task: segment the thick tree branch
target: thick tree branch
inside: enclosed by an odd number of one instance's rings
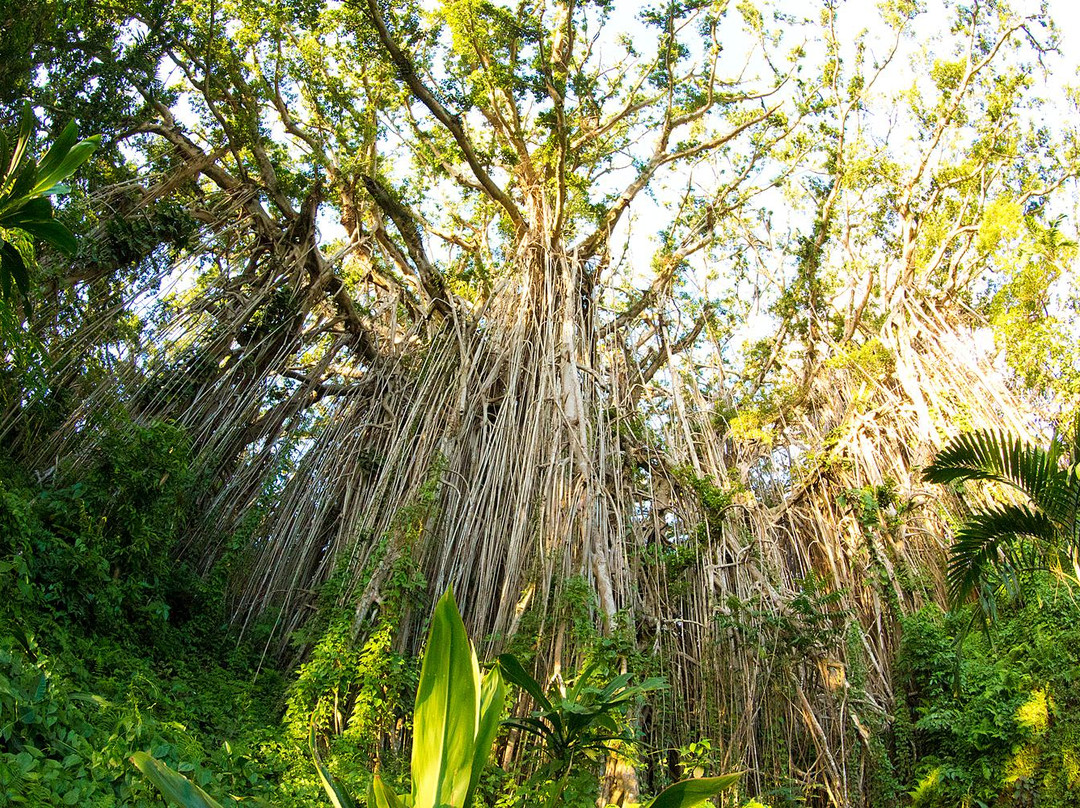
[[[400,233],[426,292],[431,299],[433,306],[444,315],[449,312],[449,298],[441,275],[429,261],[423,244],[420,230],[413,215],[397,200],[373,177],[365,175],[361,178],[365,187],[376,203],[391,219]]]
[[[527,230],[527,224],[522,214],[508,194],[496,184],[481,164],[471,141],[464,130],[459,116],[450,113],[421,82],[411,60],[395,42],[378,7],[378,0],[367,0],[367,7],[380,40],[398,71],[400,76],[415,96],[451,134],[461,150],[474,175],[491,198],[501,206],[519,231]]]

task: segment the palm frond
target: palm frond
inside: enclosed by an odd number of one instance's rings
[[[1057,514],[1061,508],[1060,497],[1064,474],[1059,465],[1059,450],[1053,446],[1050,451],[1023,442],[1017,437],[999,431],[981,430],[955,436],[923,471],[924,480],[936,483],[973,480],[986,480],[998,482],[1018,489],[1031,498],[1034,503],[1049,514]]]
[[[1007,505],[978,513],[969,518],[956,534],[951,549],[947,575],[950,598],[956,606],[962,603],[984,580],[990,569],[1001,569],[1000,557],[1004,552],[1009,574],[1015,572],[1018,565],[1013,563],[1017,557],[1033,557],[1014,545],[1017,541],[1026,537],[1040,543],[1053,544],[1057,536],[1057,526],[1046,514],[1023,505]]]

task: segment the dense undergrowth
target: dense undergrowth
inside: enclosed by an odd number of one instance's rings
[[[326,585],[321,608],[298,640],[307,650],[297,670],[283,673],[262,657],[257,629],[242,643],[229,631],[225,601],[230,565],[241,561],[228,555],[206,576],[177,561],[177,547],[192,524],[189,504],[203,482],[191,471],[186,436],[172,425],[124,423],[107,431],[89,468],[76,480],[60,467],[44,479],[32,478],[8,461],[0,470],[0,805],[161,806],[161,800],[127,760],[136,751],[147,751],[230,806],[241,801],[286,806],[325,805],[307,743],[314,725],[325,761],[353,793],[364,794],[375,761],[389,783],[403,783],[417,661],[394,650],[394,623],[426,585],[404,556],[379,619],[363,637],[354,640],[349,612],[336,607],[335,578]],[[971,616],[929,608],[903,619],[901,648],[894,672],[899,702],[874,741],[888,760],[893,796],[917,806],[1072,806],[1080,801],[1080,612],[1074,590],[1046,579],[1023,600],[1003,607],[995,625],[970,630]],[[480,803],[508,808],[532,802],[545,784],[493,765],[477,790]],[[584,806],[595,802],[602,759],[581,765],[563,800]],[[599,677],[626,657],[581,627],[579,641],[594,643]],[[800,794],[769,793],[773,807],[801,804]],[[523,633],[509,643],[528,655]],[[694,749],[686,749],[683,763],[694,764]],[[721,737],[694,746],[723,746]]]
[[[198,577],[172,554],[187,519],[187,498],[197,481],[189,469],[185,437],[170,425],[128,426],[113,430],[98,449],[92,473],[70,480],[60,468],[45,482],[29,479],[8,463],[0,476],[0,804],[107,806],[160,805],[160,800],[126,760],[133,751],[147,750],[220,795],[270,793],[289,761],[276,753],[283,679],[274,669],[258,668],[258,657],[230,637],[225,618],[222,576]]]
[[[910,796],[915,806],[1039,806],[1063,808],[1080,804],[1080,608],[1075,593],[1062,583],[1044,580],[1022,601],[1005,608],[996,625],[972,629],[970,613],[945,614],[930,607],[903,621],[904,640],[896,665],[907,696],[906,702],[897,706],[897,745],[913,765],[908,773],[912,785]]]

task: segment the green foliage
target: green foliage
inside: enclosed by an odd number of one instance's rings
[[[450,589],[436,604],[416,693],[411,773],[412,791],[402,802],[377,772],[370,782],[368,808],[441,808],[471,808],[482,770],[486,766],[504,708],[506,693],[498,667],[481,677],[479,666]],[[134,762],[168,798],[183,808],[215,808],[216,804],[207,794],[147,755],[135,755]],[[354,808],[355,800],[323,764],[315,743],[315,726],[311,727],[310,744],[320,782],[335,808]],[[674,802],[671,808],[681,808]]]
[[[635,685],[631,684],[631,674],[621,674],[607,681],[595,682],[596,663],[586,667],[572,683],[557,682],[545,692],[541,684],[527,672],[513,655],[503,653],[497,662],[506,680],[524,690],[537,708],[526,717],[509,719],[503,723],[539,739],[545,760],[523,788],[526,794],[533,790],[548,808],[561,801],[579,805],[596,799],[585,786],[589,777],[586,761],[599,762],[609,755],[622,755],[637,742],[634,731],[625,721],[626,709],[647,693],[667,687],[662,679],[651,678]],[[670,786],[646,804],[646,808],[691,808],[735,784],[740,775],[727,775],[720,777],[683,780]]]
[[[38,162],[28,156],[27,151],[36,124],[30,103],[25,103],[13,142],[0,131],[0,256],[0,304],[12,306],[17,288],[25,307],[29,307],[29,273],[26,262],[32,257],[32,244],[21,242],[10,231],[19,231],[33,238],[40,239],[68,254],[74,253],[76,244],[71,232],[54,218],[50,196],[66,193],[69,189],[61,183],[89,158],[100,143],[99,135],[78,142],[75,122],[68,124],[42,158]]]
[[[908,788],[914,806],[982,805],[1063,808],[1080,802],[1080,735],[1075,728],[1080,717],[1080,608],[1067,591],[1043,578],[1036,585],[1036,596],[1024,606],[1004,608],[993,633],[970,633],[962,615],[945,615],[933,606],[903,620],[903,638],[897,661],[899,692],[907,694],[903,707],[914,717],[911,741],[915,756]]]
[[[833,652],[843,640],[851,615],[840,607],[844,592],[829,587],[828,582],[812,572],[798,582],[799,589],[779,608],[752,601],[742,601],[734,597],[727,599],[728,613],[717,616],[718,627],[733,629],[740,641],[757,646],[760,654],[773,656],[788,664],[810,658],[823,658]],[[784,664],[777,667],[783,673]]]
[[[158,423],[142,427],[122,421],[105,431],[87,473],[75,481],[58,472],[54,485],[31,483],[8,462],[0,473],[0,804],[150,806],[158,802],[126,763],[131,754],[146,750],[202,785],[225,794],[236,789],[266,794],[276,774],[260,751],[266,736],[276,731],[276,707],[280,702],[281,678],[269,668],[253,678],[254,659],[227,634],[221,593],[172,555],[195,479],[190,471],[186,436],[174,426]]]
[[[171,556],[195,479],[190,470],[187,438],[175,427],[160,422],[145,426],[121,421],[108,429],[95,451],[92,464],[79,480],[65,480],[61,471],[56,485],[37,488],[9,475],[0,476],[0,520],[11,527],[0,536],[0,553],[13,554],[22,566],[26,586],[21,591],[26,601],[94,631],[120,633],[134,626],[152,628],[154,636],[145,638],[156,644],[167,642],[171,612],[175,623],[187,620],[204,597],[189,570],[175,564]]]
[[[1008,503],[991,507],[968,517],[957,531],[951,550],[948,573],[950,596],[954,604],[961,604],[973,593],[978,592],[983,609],[993,615],[995,590],[1017,594],[1024,578],[1034,569],[1074,567],[1080,550],[1080,418],[1069,441],[1055,440],[1048,450],[1024,443],[1018,438],[999,432],[984,431],[960,434],[950,442],[924,471],[924,479],[941,484],[981,479],[1007,486],[1028,497],[1031,505]]]
[[[132,762],[158,789],[170,802],[190,808],[221,808],[220,804],[211,798],[200,788],[186,778],[174,772],[149,755],[143,752],[135,752],[131,758]]]
[[[624,723],[626,709],[645,694],[667,687],[662,679],[652,678],[635,685],[631,685],[632,674],[621,674],[606,682],[594,683],[597,663],[587,666],[571,684],[556,683],[546,692],[513,655],[505,654],[499,657],[499,666],[506,680],[522,688],[535,702],[537,709],[530,715],[521,719],[508,719],[507,724],[539,739],[547,761],[541,771],[548,776],[561,774],[586,760],[598,760],[608,754],[617,753],[621,744],[632,744],[635,740],[632,729]]]
[[[481,677],[476,657],[468,639],[451,591],[447,591],[435,608],[416,695],[411,775],[412,790],[408,803],[415,808],[436,808],[441,805],[470,808],[481,771],[486,764],[504,706],[505,690],[498,667]],[[390,808],[385,802],[377,802],[380,808]]]
[[[1064,220],[1060,217],[1043,225],[1034,214],[1015,220],[1027,226],[1020,249],[1013,249],[1002,273],[1002,278],[987,297],[983,307],[993,327],[997,342],[1004,350],[1008,364],[1025,388],[1048,398],[1057,397],[1063,401],[1074,400],[1080,389],[1080,359],[1070,321],[1074,322],[1080,302],[1080,287],[1071,265],[1077,253],[1077,243],[1065,237],[1063,230]]]

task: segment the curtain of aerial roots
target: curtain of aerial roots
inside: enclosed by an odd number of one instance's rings
[[[592,582],[602,622],[633,605],[633,580],[626,533],[627,516],[632,512],[622,467],[611,448],[601,377],[607,370],[589,347],[590,317],[582,303],[579,265],[535,243],[520,250],[516,271],[479,314],[451,311],[434,340],[418,355],[406,355],[378,370],[380,382],[372,394],[346,403],[315,441],[265,527],[266,541],[240,601],[249,616],[270,604],[283,607],[279,635],[284,637],[306,617],[301,605],[313,586],[337,568],[364,589],[349,596],[355,604],[358,630],[371,617],[396,560],[407,553],[427,578],[431,598],[452,584],[474,637],[512,633],[526,607],[546,613],[563,580],[579,575]],[[417,617],[401,622],[401,646],[418,650]]]
[[[80,385],[79,371],[96,363],[105,367],[104,380],[90,389],[75,389],[79,402],[52,434],[26,447],[27,460],[43,470],[54,470],[59,460],[75,474],[81,464],[91,463],[102,429],[109,429],[117,415],[145,424],[159,419],[182,426],[191,442],[192,464],[208,482],[186,537],[186,551],[209,566],[219,554],[221,540],[242,521],[279,473],[304,422],[306,406],[316,397],[318,382],[351,341],[332,327],[330,314],[313,314],[326,294],[327,273],[312,280],[313,231],[297,239],[293,230],[253,237],[242,216],[234,228],[219,228],[205,233],[203,253],[213,256],[215,245],[238,236],[238,262],[219,261],[220,275],[201,292],[192,288],[196,265],[167,267],[51,347],[50,391],[64,391]],[[116,318],[125,311],[153,312],[161,299],[168,299],[173,315],[153,324],[143,337],[147,350],[143,355],[117,354],[101,337],[115,327]],[[304,352],[321,341],[325,344],[317,367],[302,381],[288,376]],[[13,410],[0,421],[0,433],[18,435],[25,432],[21,411]]]
[[[645,726],[657,743],[675,747],[704,735],[722,744],[722,768],[746,768],[754,785],[803,784],[815,804],[856,805],[872,799],[871,782],[886,744],[893,699],[890,662],[899,638],[896,617],[944,597],[941,567],[950,532],[938,492],[919,481],[918,472],[945,437],[969,425],[1000,426],[1028,436],[1031,427],[1017,418],[1024,411],[980,352],[971,331],[952,322],[939,311],[907,302],[888,320],[879,337],[896,361],[886,372],[854,366],[823,368],[809,390],[802,417],[786,425],[777,444],[766,449],[725,444],[707,427],[705,402],[697,401],[702,424],[695,446],[683,443],[684,460],[706,468],[715,481],[725,480],[728,468],[714,459],[727,457],[756,496],[749,505],[735,504],[726,511],[722,533],[701,547],[689,581],[644,576],[642,615],[655,615],[651,643],[672,685],[664,705],[648,715],[664,718],[664,726]],[[761,480],[791,475],[781,496],[764,489]],[[894,493],[869,510],[860,495],[874,497],[884,488]],[[673,424],[668,443],[674,447],[685,432]],[[781,457],[791,465],[776,470]],[[693,401],[695,390],[681,393]]]

